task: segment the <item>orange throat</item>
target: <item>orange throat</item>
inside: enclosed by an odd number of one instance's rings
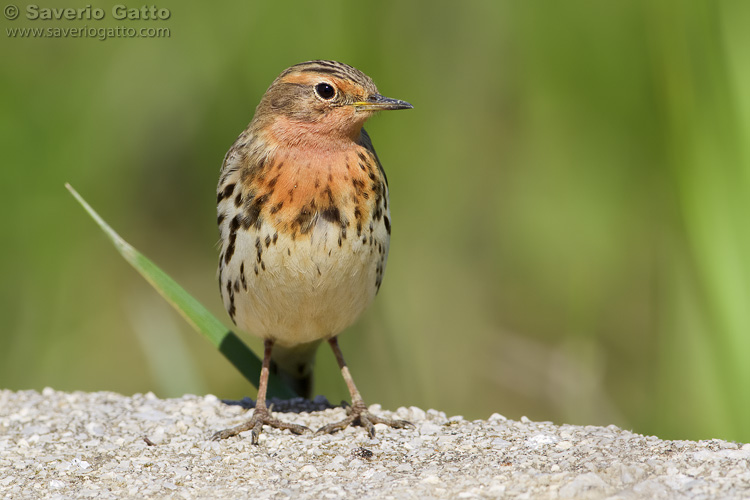
[[[273,128],[267,137],[274,153],[260,168],[243,172],[242,180],[244,191],[253,197],[242,201],[249,216],[249,223],[262,219],[272,224],[278,232],[289,233],[295,238],[306,235],[320,217],[341,227],[345,239],[348,227],[360,233],[362,221],[369,220],[384,200],[386,192],[385,179],[373,153],[352,138],[345,135],[332,136],[329,129],[325,136],[317,130],[320,125],[314,124],[305,129],[296,126],[285,129]],[[361,141],[361,125],[357,131],[357,139]]]

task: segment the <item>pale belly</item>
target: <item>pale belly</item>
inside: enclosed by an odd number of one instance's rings
[[[339,226],[319,217],[307,235],[293,239],[289,234],[277,233],[268,225],[238,230],[234,255],[221,272],[220,281],[224,304],[237,326],[247,332],[287,347],[332,337],[351,325],[371,303],[377,293],[386,264],[389,242],[389,234],[382,220],[363,230],[359,236],[354,230],[342,239]]]

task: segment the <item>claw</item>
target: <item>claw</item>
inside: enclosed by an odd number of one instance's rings
[[[271,416],[269,409],[265,408],[256,408],[251,418],[247,421],[237,426],[219,431],[212,435],[211,440],[216,441],[228,438],[239,434],[244,431],[251,430],[251,436],[252,444],[257,445],[259,441],[259,437],[262,430],[263,425],[267,425],[276,428],[284,430],[289,430],[297,435],[311,430],[303,425],[287,423],[277,419]]]
[[[347,408],[347,417],[341,421],[326,425],[322,427],[315,432],[316,435],[333,433],[342,430],[351,425],[357,425],[365,428],[371,439],[376,436],[375,424],[383,424],[393,428],[403,428],[414,427],[413,424],[405,420],[398,420],[379,417],[369,412],[363,402],[361,402]]]

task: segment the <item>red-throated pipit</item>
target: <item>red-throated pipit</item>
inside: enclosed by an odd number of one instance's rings
[[[381,96],[372,80],[361,71],[342,63],[322,60],[300,63],[287,69],[271,84],[257,107],[254,118],[224,157],[217,193],[221,249],[218,273],[224,304],[232,320],[240,328],[264,339],[264,356],[254,415],[244,424],[215,433],[212,439],[222,439],[250,429],[255,444],[264,424],[302,434],[308,428],[283,422],[271,416],[265,402],[269,370],[274,369],[301,394],[310,397],[313,359],[319,343],[325,339],[331,345],[353,400],[346,419],[323,427],[317,432],[330,433],[354,424],[362,425],[374,437],[376,422],[399,428],[411,425],[407,421],[384,419],[370,413],[355,385],[337,343],[337,335],[353,323],[374,299],[382,280],[388,253],[391,227],[386,176],[363,124],[377,111],[413,108],[409,103]]]

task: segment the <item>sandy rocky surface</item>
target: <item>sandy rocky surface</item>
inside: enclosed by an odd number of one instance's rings
[[[377,439],[371,440],[361,428],[351,428],[334,435],[295,435],[273,429],[264,429],[259,446],[252,446],[248,433],[220,443],[208,439],[214,431],[242,422],[248,412],[239,404],[226,404],[212,396],[160,400],[152,394],[128,397],[112,393],[67,393],[46,389],[42,391],[0,391],[0,499],[127,498],[290,498],[465,499],[484,498],[579,499],[750,498],[750,446],[722,441],[665,441],[611,427],[577,426],[509,420],[495,413],[486,420],[470,421],[433,410],[403,408],[382,414],[412,420],[415,429],[395,430],[379,425]],[[279,417],[315,428],[344,417],[345,411],[340,408],[312,411],[328,405],[322,397],[313,402],[295,401],[277,404]]]

